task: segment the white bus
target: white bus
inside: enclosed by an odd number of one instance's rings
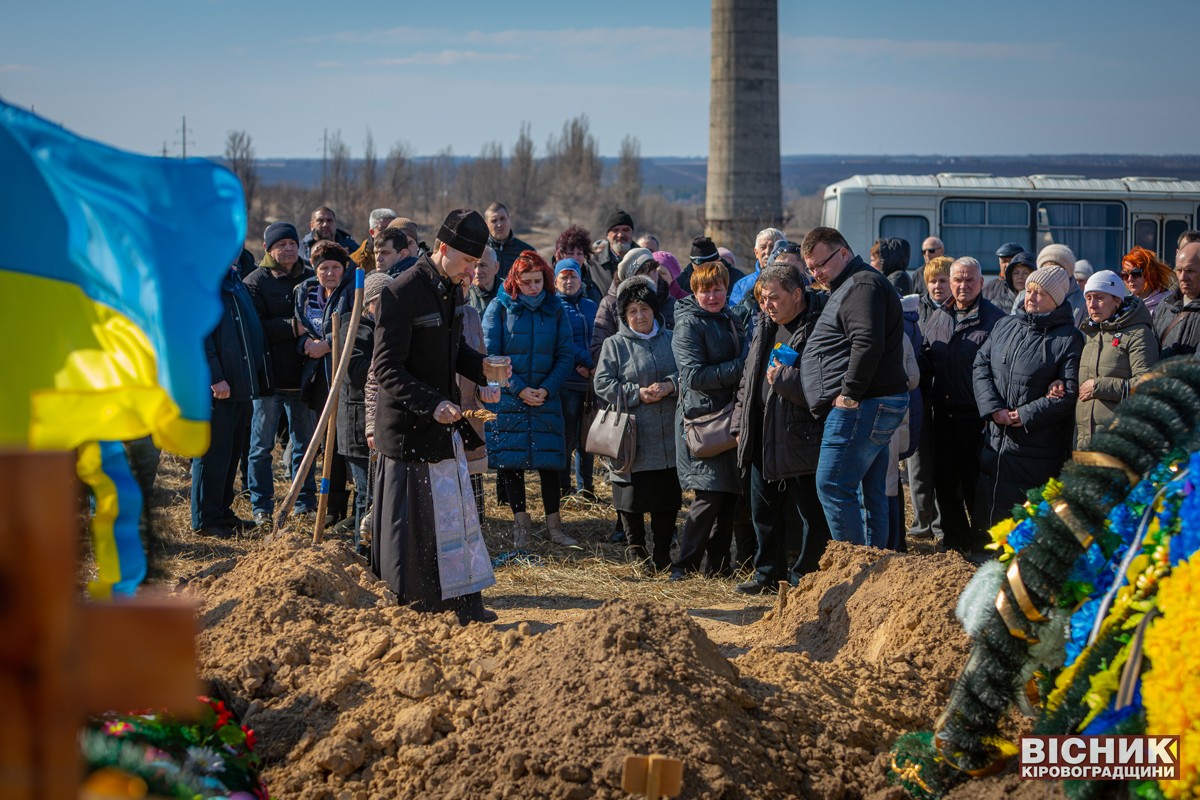
[[[1002,243],[1015,242],[1032,252],[1050,243],[1067,244],[1079,259],[1087,259],[1095,270],[1121,268],[1121,257],[1137,244],[1152,251],[1169,264],[1174,263],[1176,238],[1184,231],[1195,228],[1200,217],[1200,182],[1163,178],[1088,179],[1073,175],[1035,175],[1027,177],[997,178],[985,173],[942,173],[932,176],[906,175],[857,175],[827,186],[824,196],[821,224],[839,229],[856,252],[865,256],[876,238],[900,237],[911,244],[910,269],[923,264],[920,243],[930,234],[943,240],[946,256],[973,256],[993,275],[998,269],[995,251]]]

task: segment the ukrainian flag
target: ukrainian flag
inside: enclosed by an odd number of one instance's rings
[[[202,341],[220,317],[219,284],[242,248],[246,223],[242,190],[238,179],[223,167],[202,159],[174,160],[132,154],[77,137],[51,122],[0,101],[0,302],[4,307],[0,364],[0,447],[70,450],[88,441],[127,440],[151,434],[159,446],[186,456],[201,456],[208,448],[211,389]]]

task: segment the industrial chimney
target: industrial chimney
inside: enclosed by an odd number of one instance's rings
[[[733,249],[741,263],[747,263],[756,232],[765,227],[783,225],[780,162],[778,54],[778,0],[713,0],[709,147],[705,214],[706,232],[717,244]]]

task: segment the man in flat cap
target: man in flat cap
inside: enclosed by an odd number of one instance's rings
[[[461,623],[495,621],[496,615],[484,608],[480,591],[496,582],[480,530],[465,453],[484,444],[461,414],[457,374],[478,384],[483,402],[498,401],[499,388],[489,388],[483,372],[483,355],[469,347],[463,338],[463,289],[486,245],[489,231],[479,212],[459,208],[447,215],[431,250],[391,282],[380,294],[372,370],[378,385],[373,433],[378,459],[374,505],[374,539],[371,550],[371,568],[397,595],[400,603],[425,612],[455,611]]]

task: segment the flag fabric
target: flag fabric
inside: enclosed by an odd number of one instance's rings
[[[88,584],[89,595],[97,600],[134,596],[147,571],[147,561],[140,533],[140,525],[144,498],[130,466],[124,444],[110,441],[85,443],[79,449],[77,460],[77,475],[91,489],[94,500],[94,512],[88,525],[98,574]]]
[[[0,102],[0,294],[6,305],[5,353],[0,359],[0,446],[34,449],[71,449],[90,441],[123,441],[151,434],[159,446],[186,456],[201,456],[208,447],[211,388],[202,341],[220,318],[220,281],[241,251],[246,225],[243,193],[238,179],[224,167],[203,159],[180,160],[136,155],[79,137],[31,113]]]

